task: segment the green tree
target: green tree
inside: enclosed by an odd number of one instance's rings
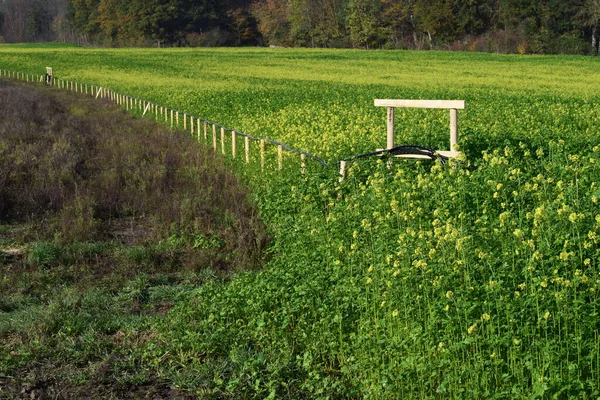
[[[41,2],[35,1],[27,11],[27,40],[34,42],[41,39],[49,39],[52,17],[47,9],[44,8]]]
[[[290,45],[292,42],[290,36],[291,25],[288,16],[288,0],[257,0],[251,7],[251,11],[258,23],[258,29],[265,39],[272,45]]]
[[[339,46],[343,41],[345,35],[342,16],[344,11],[342,0],[290,0],[288,4],[288,16],[290,24],[290,37],[293,43],[297,45],[316,47],[324,47]]]
[[[383,33],[380,27],[379,20],[380,4],[378,0],[350,0],[348,4],[348,20],[347,24],[351,43],[355,47],[367,48],[374,47],[381,43],[383,38]]]
[[[94,37],[100,33],[100,28],[98,20],[98,7],[100,0],[71,0],[68,11],[68,18],[71,26],[81,34],[87,35]]]
[[[592,54],[597,55],[599,54],[600,38],[600,0],[586,0],[577,14],[577,16],[583,24],[583,26],[591,30],[591,40]]]

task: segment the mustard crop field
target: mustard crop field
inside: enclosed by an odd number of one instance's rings
[[[263,173],[258,163],[229,162],[250,188],[271,236],[270,258],[263,271],[241,272],[227,282],[210,281],[182,295],[166,316],[147,327],[147,337],[128,355],[138,367],[195,396],[213,398],[367,398],[373,399],[486,398],[597,398],[600,394],[600,122],[600,59],[591,57],[533,56],[437,52],[285,49],[96,49],[44,46],[0,46],[0,68],[40,74],[50,65],[58,78],[95,84],[205,118],[254,136],[267,137],[318,156],[329,163],[326,167],[307,160],[307,174],[300,174],[299,158],[286,156],[283,171],[268,162]],[[349,163],[348,178],[339,182],[336,161],[385,146],[386,110],[372,105],[374,99],[461,99],[467,106],[458,113],[460,149],[466,158],[449,166],[434,162],[370,159]],[[448,149],[448,116],[445,110],[396,110],[396,141]],[[18,356],[0,359],[8,372]]]

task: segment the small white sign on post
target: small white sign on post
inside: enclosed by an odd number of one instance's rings
[[[46,67],[46,71],[45,80],[46,85],[47,85],[51,86],[53,82],[53,72],[51,67]]]

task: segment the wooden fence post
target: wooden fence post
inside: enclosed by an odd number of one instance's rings
[[[194,132],[194,119],[191,115],[190,118],[190,132],[192,136]]]
[[[457,113],[457,109],[450,109],[450,151],[455,151],[457,146],[458,138],[458,132]]]
[[[387,149],[390,149],[394,147],[394,107],[388,107],[387,110]]]
[[[340,164],[340,170],[339,174],[340,174],[339,182],[341,183],[346,177],[347,173],[346,168],[347,162],[345,161],[341,161]]]
[[[265,157],[265,141],[264,139],[260,139],[260,148],[261,166],[261,171],[264,171]]]
[[[306,155],[303,153],[300,154],[301,164],[301,173],[303,176],[306,172],[306,163],[305,161]]]
[[[179,128],[179,111],[176,111],[176,127]]]
[[[213,138],[213,147],[215,154],[217,151],[217,140],[216,125],[214,124],[212,124]]]
[[[170,123],[171,129],[173,129],[174,123],[174,111],[172,108],[170,111]]]
[[[278,169],[281,170],[282,170],[283,166],[283,147],[280,145],[278,145]]]
[[[183,113],[183,129],[186,130],[187,130],[187,114],[185,113]]]
[[[150,103],[146,103],[146,105],[143,112],[142,117],[144,117],[148,111],[150,106]]]
[[[223,155],[225,155],[225,131],[224,127],[221,127],[221,150]]]
[[[232,148],[232,156],[235,160],[236,156],[236,150],[237,152],[236,144],[237,146],[236,139],[236,133],[233,129],[231,132]]]
[[[197,141],[200,142],[201,132],[201,120],[199,117],[197,120],[197,125],[196,123],[197,129]]]
[[[208,125],[208,121],[204,121],[204,132],[205,142],[209,141],[208,140],[208,135],[207,131]]]
[[[244,137],[245,145],[245,155],[246,163],[249,163],[250,161],[250,148],[249,144],[250,140],[248,136],[246,136]]]

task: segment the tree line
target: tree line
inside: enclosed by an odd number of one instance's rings
[[[441,49],[497,52],[597,54],[600,41],[600,0],[0,0],[0,41],[11,42],[56,41],[73,42],[85,45],[118,46],[259,46],[331,47],[402,49]]]

